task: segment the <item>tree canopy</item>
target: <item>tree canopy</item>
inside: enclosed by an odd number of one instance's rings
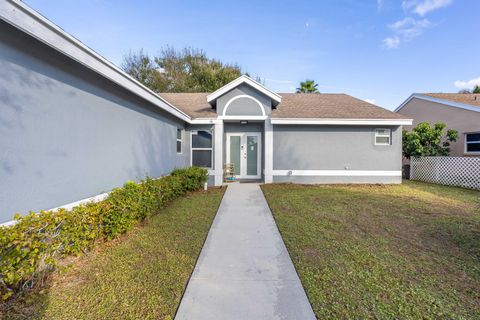
[[[242,75],[242,69],[236,64],[227,64],[215,59],[208,58],[203,50],[188,48],[177,50],[171,47],[167,47],[161,50],[159,56],[151,57],[142,50],[135,52],[131,52],[124,57],[121,68],[134,78],[151,89],[156,92],[212,92]]]
[[[296,89],[296,93],[320,93],[317,87],[318,87],[318,83],[317,85],[314,80],[310,80],[308,79],[303,82],[300,82],[300,87]]]
[[[456,141],[458,137],[458,132],[455,130],[447,130],[446,135],[444,132],[446,128],[446,124],[442,123],[437,123],[432,126],[426,122],[421,122],[411,131],[403,131],[403,154],[405,158],[425,156],[448,156],[450,151],[450,143]]]
[[[466,94],[479,94],[480,92],[480,86],[478,85],[476,85],[472,90],[466,89],[459,90],[458,94],[459,93]]]

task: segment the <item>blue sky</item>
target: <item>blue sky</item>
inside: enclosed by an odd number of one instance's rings
[[[388,109],[394,109],[413,92],[454,92],[480,83],[480,16],[480,0],[379,0],[269,1],[213,1],[81,0],[25,0],[25,2],[84,43],[117,65],[121,63],[123,56],[131,50],[143,49],[154,56],[162,47],[168,45],[180,48],[187,46],[204,49],[209,57],[217,58],[225,62],[235,62],[251,74],[260,76],[268,87],[278,92],[293,92],[300,81],[309,78],[317,81],[321,92],[343,92],[375,103]]]

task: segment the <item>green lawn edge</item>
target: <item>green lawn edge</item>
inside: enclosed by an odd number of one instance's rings
[[[477,191],[410,181],[406,181],[400,185],[309,185],[279,184],[263,185],[262,189],[316,315],[320,319],[466,319],[480,318],[480,209],[480,193]]]
[[[84,256],[68,261],[51,276],[48,283],[42,288],[25,294],[12,304],[2,306],[2,319],[128,319],[173,319],[224,194],[226,188],[210,188],[209,190],[189,193],[183,197],[173,201],[161,211],[136,227],[130,232],[113,241],[100,244],[96,249]]]

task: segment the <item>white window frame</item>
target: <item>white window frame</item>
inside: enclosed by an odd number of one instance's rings
[[[467,148],[468,144],[475,143],[480,143],[480,139],[479,141],[475,141],[467,142],[467,135],[472,134],[480,134],[480,132],[467,132],[469,133],[464,133],[464,154],[471,155],[480,155],[480,152],[476,151],[468,151]]]
[[[390,146],[392,143],[392,130],[389,128],[375,128],[374,143],[375,145],[382,146]],[[389,141],[388,143],[377,143],[377,137],[388,137]],[[388,131],[388,134],[379,134],[378,130],[384,130]]]
[[[175,146],[177,154],[182,154],[183,152],[183,144],[184,130],[181,128],[177,128],[176,135],[176,142],[177,142]],[[178,142],[180,142],[180,151],[178,151],[177,146]],[[180,131],[180,138],[178,138],[178,131]]]
[[[214,141],[213,136],[213,130],[209,129],[202,129],[198,130],[192,130],[190,133],[190,146],[191,144],[190,153],[190,166],[193,166],[193,151],[210,150],[211,152],[211,167],[205,167],[203,168],[209,169],[213,169],[214,165],[213,161],[214,157],[213,152]],[[193,145],[193,135],[198,133],[200,131],[205,131],[210,132],[210,133],[212,137],[212,146],[209,148],[194,148]]]

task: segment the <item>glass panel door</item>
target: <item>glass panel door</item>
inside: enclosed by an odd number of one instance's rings
[[[235,175],[240,177],[241,173],[241,136],[230,136],[230,163],[234,164]]]
[[[250,176],[257,176],[258,172],[258,137],[256,136],[251,136],[247,134],[247,149],[246,154],[247,154],[246,158],[247,162],[247,175]]]
[[[226,154],[226,162],[234,165],[235,172],[235,176],[240,179],[257,179],[261,178],[261,133],[257,132],[245,133],[238,132],[240,133],[227,133]]]

